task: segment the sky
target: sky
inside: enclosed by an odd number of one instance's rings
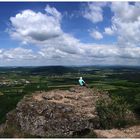
[[[118,2],[112,1],[114,2],[0,2],[0,66],[36,66],[59,65],[64,65],[68,66],[75,65],[119,65],[140,66],[140,2]]]

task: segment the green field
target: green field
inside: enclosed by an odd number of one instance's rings
[[[51,67],[27,67],[21,68],[23,67],[15,68],[0,68],[0,84],[1,82],[0,89],[0,123],[6,122],[5,121],[6,117],[6,113],[15,108],[17,103],[22,99],[24,95],[30,94],[36,91],[46,91],[54,89],[67,89],[73,86],[78,85],[78,80],[81,75],[86,82],[91,88],[93,87],[108,91],[111,96],[120,96],[124,98],[131,106],[131,108],[136,114],[140,115],[140,68],[134,67],[133,68],[129,67],[126,68],[122,67],[66,67],[58,66],[54,67],[49,66]],[[25,82],[28,81],[28,83]]]

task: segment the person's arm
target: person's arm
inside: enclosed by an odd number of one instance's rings
[[[83,83],[86,83],[84,82],[86,81],[82,80]]]

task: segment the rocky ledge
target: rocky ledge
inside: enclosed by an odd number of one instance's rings
[[[18,127],[22,132],[35,136],[46,137],[69,137],[86,130],[87,131],[93,129],[93,128],[98,129],[100,126],[99,122],[99,118],[96,111],[95,105],[98,98],[107,98],[109,97],[105,94],[101,94],[98,90],[87,89],[89,88],[77,86],[68,90],[54,90],[46,92],[42,92],[42,93],[37,92],[29,96],[25,96],[17,105],[16,110],[12,111],[7,114],[7,120],[6,124],[9,125],[8,124],[12,123]]]
[[[137,126],[134,126],[126,128],[118,129],[104,130],[94,130],[94,134],[95,133],[97,137],[102,138],[140,138],[140,125],[135,125]]]

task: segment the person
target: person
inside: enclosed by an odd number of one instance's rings
[[[86,86],[86,84],[84,80],[83,81],[82,77],[80,77],[79,82],[80,86]]]

